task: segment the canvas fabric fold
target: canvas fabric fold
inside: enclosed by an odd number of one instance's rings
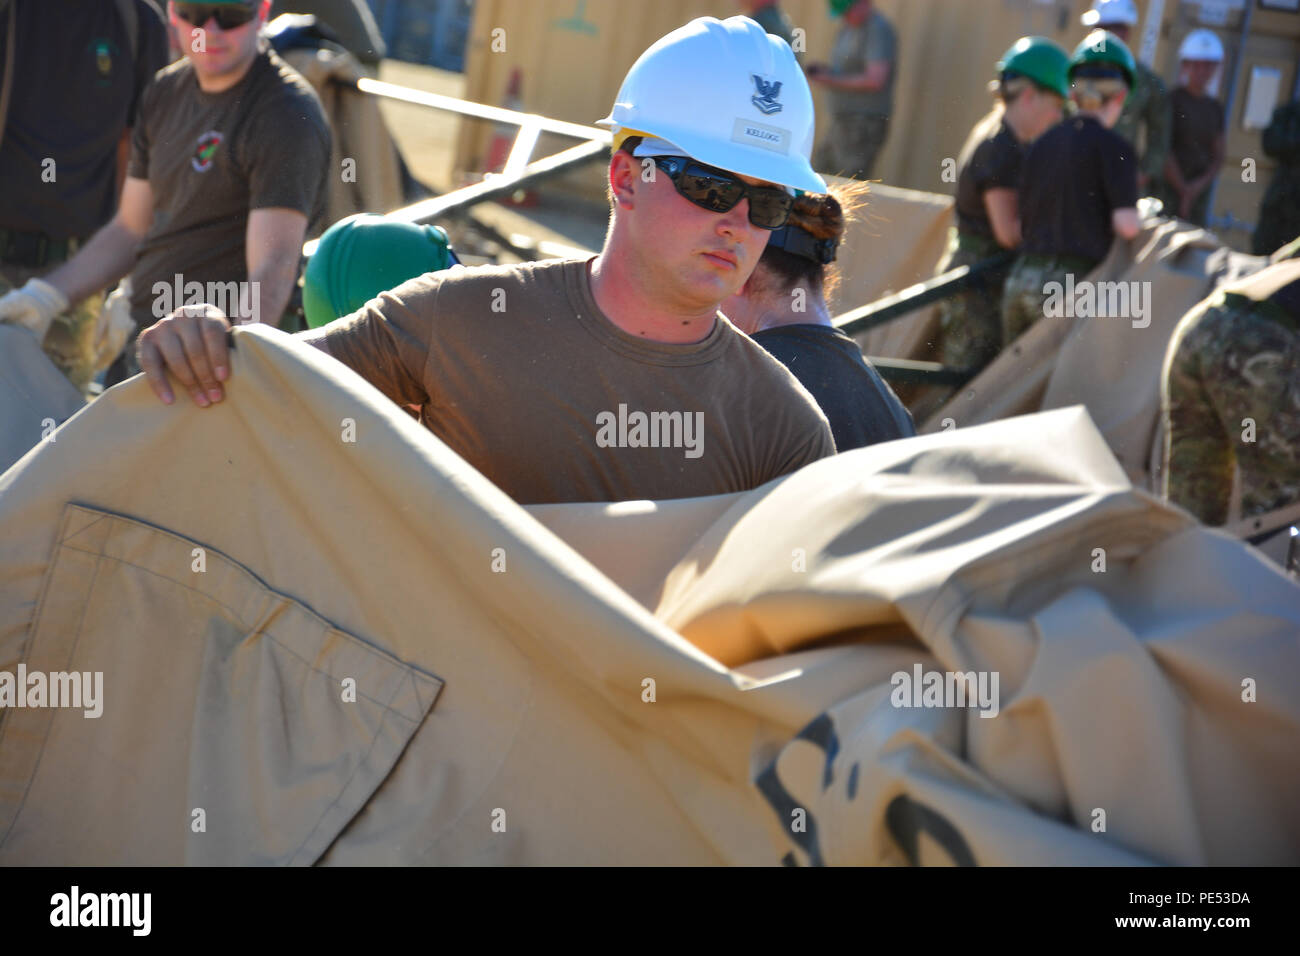
[[[1133,489],[1084,411],[1074,408],[889,443],[830,458],[748,493],[706,499],[521,508],[348,369],[272,328],[238,328],[227,400],[210,409],[161,405],[138,377],[104,394],[0,478],[0,670],[103,672],[102,717],[71,708],[0,709],[0,864],[120,863],[327,864],[966,864],[1295,863],[1300,860],[1300,640],[1300,588],[1242,544]],[[917,669],[998,673],[997,717],[973,707],[900,706],[894,691]]]

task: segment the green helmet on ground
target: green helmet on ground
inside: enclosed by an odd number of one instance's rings
[[[1070,63],[1069,57],[1065,50],[1049,39],[1041,36],[1027,36],[1018,39],[995,66],[1000,77],[1007,78],[1008,74],[1026,77],[1039,87],[1065,98],[1069,95],[1067,74]]]
[[[308,326],[315,329],[357,310],[377,295],[415,277],[448,268],[456,261],[450,249],[446,233],[439,227],[393,220],[381,215],[359,214],[338,221],[322,235],[315,253],[309,260],[304,276],[303,307]]]
[[[1130,89],[1134,86],[1137,69],[1136,63],[1128,47],[1114,34],[1104,30],[1094,30],[1079,44],[1070,60],[1069,75],[1071,81],[1077,75],[1088,77],[1122,77]]]

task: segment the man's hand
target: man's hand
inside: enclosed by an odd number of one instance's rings
[[[54,318],[68,309],[69,305],[68,299],[58,288],[39,278],[32,278],[20,289],[14,290],[0,298],[0,321],[11,322],[29,328],[36,336],[38,341],[43,341]]]
[[[230,376],[226,335],[232,324],[220,310],[210,305],[196,304],[181,307],[140,334],[137,345],[139,364],[150,386],[161,401],[169,405],[175,400],[165,373],[171,372],[189,392],[194,402],[203,408],[224,398],[220,383]]]

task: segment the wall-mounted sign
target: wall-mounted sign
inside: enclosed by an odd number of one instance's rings
[[[1266,128],[1278,103],[1281,90],[1282,74],[1280,69],[1267,66],[1255,66],[1251,69],[1246,101],[1243,111],[1242,123],[1244,130],[1257,130]]]
[[[1227,25],[1230,12],[1244,9],[1245,0],[1199,0],[1199,22],[1206,25],[1220,26]]]

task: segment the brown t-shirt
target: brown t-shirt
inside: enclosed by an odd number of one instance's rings
[[[624,332],[604,317],[591,294],[587,260],[561,260],[452,270],[415,278],[369,302],[362,310],[305,335],[397,402],[422,406],[421,421],[454,450],[521,504],[680,498],[748,490],[835,452],[828,421],[809,395],[786,369],[720,315],[704,341],[683,345],[649,341]]]
[[[245,282],[248,278],[245,242],[249,211],[261,208],[290,208],[313,219],[324,201],[330,154],[330,127],[318,98],[308,83],[270,50],[262,50],[240,83],[215,95],[201,91],[188,60],[182,59],[158,72],[143,96],[139,120],[133,129],[129,176],[149,180],[155,205],[152,226],[139,248],[132,274],[131,314],[139,325],[150,325],[172,308],[190,301],[210,301],[207,283]],[[176,274],[182,274],[183,303],[153,290],[159,281],[174,290]],[[205,291],[192,296],[183,289],[190,282],[202,283]],[[279,317],[260,317],[273,324]]]

